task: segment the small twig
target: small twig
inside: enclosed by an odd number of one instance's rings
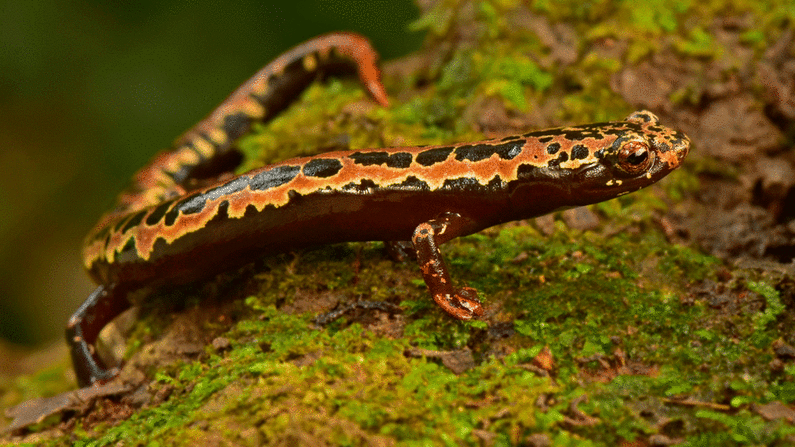
[[[714,403],[712,402],[699,401],[691,399],[681,399],[661,398],[663,402],[681,405],[685,406],[702,407],[723,411],[727,411],[731,409],[730,405]]]
[[[374,309],[389,313],[399,313],[403,310],[398,306],[387,302],[377,301],[360,301],[362,300],[342,305],[335,309],[326,313],[317,316],[311,321],[320,326],[328,325],[342,316],[357,308],[361,309],[370,310]]]

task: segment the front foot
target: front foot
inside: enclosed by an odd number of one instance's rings
[[[470,320],[476,317],[480,317],[484,315],[484,309],[480,301],[476,290],[469,287],[464,287],[455,292],[453,295],[447,294],[438,294],[434,295],[434,301],[446,312],[453,317],[460,320]]]
[[[458,214],[452,213],[445,213],[438,217],[419,224],[413,233],[412,242],[423,277],[434,300],[443,310],[453,317],[460,320],[469,320],[484,315],[484,310],[475,289],[469,287],[455,288],[452,283],[449,272],[439,250],[439,246],[452,238],[472,233],[478,229],[475,222]]]

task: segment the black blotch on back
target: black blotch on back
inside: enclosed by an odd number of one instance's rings
[[[492,145],[482,144],[480,145],[465,145],[459,146],[454,149],[455,154],[455,159],[459,161],[464,161],[464,160],[476,162],[489,158],[494,152]]]
[[[198,194],[193,194],[183,199],[178,202],[166,213],[165,218],[165,224],[170,227],[176,222],[179,215],[180,211],[184,212],[183,208],[190,210],[190,206],[184,205],[189,201],[195,198]],[[204,203],[201,204],[204,206]]]
[[[425,166],[430,166],[437,163],[445,161],[453,150],[453,147],[442,147],[438,148],[430,149],[421,152],[416,156],[416,160],[420,165]]]
[[[315,177],[326,178],[337,174],[342,169],[343,165],[338,159],[330,158],[319,158],[308,161],[304,166],[303,171],[304,175],[311,177]]]
[[[376,184],[372,180],[368,179],[363,179],[358,182],[351,182],[339,188],[344,191],[348,191],[361,193],[370,191],[376,188]]]
[[[266,171],[261,172],[251,177],[249,183],[251,190],[265,190],[283,185],[294,179],[298,174],[300,170],[299,166],[286,165],[275,167]]]
[[[132,253],[137,256],[137,251],[135,245],[136,245],[135,238],[133,237],[132,236],[118,252],[121,255],[125,254]]]
[[[540,169],[536,166],[529,164],[520,164],[517,170],[517,178],[521,180],[530,179],[536,177]]]
[[[412,161],[412,157],[410,153],[402,152],[390,154],[384,151],[372,152],[358,152],[352,153],[349,157],[354,160],[355,163],[363,166],[378,165],[385,165],[391,168],[408,168]]]
[[[137,213],[130,218],[124,226],[121,231],[123,233],[127,231],[131,228],[138,226],[142,221],[148,211],[144,210]]]
[[[412,154],[405,152],[399,152],[391,155],[387,161],[387,166],[391,168],[395,168],[400,169],[407,168],[411,165],[412,161]]]
[[[546,147],[546,150],[548,154],[553,155],[559,151],[561,147],[560,143],[555,142],[550,144]]]
[[[125,224],[131,217],[132,216],[126,215],[113,225],[113,230],[114,232],[118,232]]]
[[[483,192],[496,190],[503,187],[503,183],[500,177],[497,175],[486,185],[482,185],[476,178],[468,177],[463,177],[445,180],[445,181],[441,189],[446,190],[476,192]]]
[[[500,144],[486,144],[462,145],[455,148],[455,158],[459,161],[469,161],[476,162],[490,158],[493,154],[497,154],[501,159],[510,160],[516,157],[521,151],[523,144],[521,141],[514,141]]]
[[[495,146],[495,151],[501,159],[507,160],[511,160],[521,153],[522,149],[524,145],[524,140],[516,142],[508,143]]]
[[[466,177],[460,177],[462,178],[446,179],[441,189],[450,190],[469,190],[469,191],[477,189],[481,186],[476,178]]]
[[[164,218],[164,222],[166,226],[171,226],[175,223],[177,218],[179,215],[179,210],[177,206],[176,206],[166,213]]]
[[[359,164],[363,166],[378,165],[385,164],[389,157],[387,152],[380,151],[378,152],[356,152],[349,155],[350,158],[354,160],[354,163]]]
[[[420,180],[414,176],[409,176],[404,182],[392,186],[389,188],[402,189],[410,189],[422,191],[426,191],[430,190],[429,185],[425,182]]]
[[[499,175],[497,175],[487,184],[487,188],[491,190],[500,189],[505,187],[505,185],[503,181]]]
[[[572,160],[579,159],[584,159],[588,157],[589,151],[587,147],[583,145],[578,144],[578,145],[573,146],[571,152],[571,156]]]
[[[193,214],[203,211],[207,198],[203,193],[194,193],[185,198],[178,201],[174,207],[173,211],[177,211],[183,214]]]
[[[621,131],[615,124],[605,123],[596,123],[581,126],[535,131],[524,134],[525,137],[536,138],[540,141],[543,139],[559,136],[569,140],[576,141],[582,140],[586,138],[592,138],[598,140],[603,139],[606,134],[614,134]],[[632,123],[621,122],[619,126],[624,127],[631,127]]]
[[[249,184],[250,178],[246,176],[240,176],[220,186],[207,190],[204,194],[207,200],[213,200],[236,193],[246,188]]]
[[[224,117],[224,121],[222,128],[228,136],[229,141],[235,140],[247,132],[252,121],[251,117],[242,112],[231,114]]]
[[[222,185],[203,192],[199,192],[192,194],[185,198],[180,200],[172,207],[173,201],[164,202],[156,208],[152,212],[146,220],[146,225],[156,225],[159,221],[165,217],[165,224],[169,226],[173,225],[180,213],[184,215],[193,214],[201,212],[206,205],[207,201],[215,200],[223,196],[229,195],[242,190],[249,184],[249,177],[243,176],[234,179]]]

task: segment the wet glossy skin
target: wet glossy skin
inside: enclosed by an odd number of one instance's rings
[[[86,268],[100,286],[71,318],[66,333],[81,386],[113,377],[115,371],[105,369],[93,354],[93,343],[100,328],[129,306],[126,294],[141,287],[192,282],[234,268],[265,255],[303,247],[347,241],[411,241],[423,276],[437,305],[457,319],[470,319],[484,314],[474,289],[454,287],[438,248],[443,242],[507,221],[530,218],[557,210],[611,199],[652,184],[679,166],[689,150],[689,140],[682,134],[660,125],[656,116],[647,111],[635,112],[623,121],[544,130],[492,140],[443,146],[391,148],[336,152],[288,160],[195,189],[196,179],[212,178],[234,167],[232,144],[257,120],[268,120],[285,107],[321,70],[336,69],[352,63],[371,97],[383,105],[388,105],[375,63],[376,55],[365,38],[345,32],[318,37],[288,52],[264,68],[204,120],[180,138],[172,149],[159,155],[135,176],[133,186],[121,195],[116,209],[104,216],[86,240],[83,253]]]

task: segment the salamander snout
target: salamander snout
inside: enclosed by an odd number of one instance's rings
[[[680,132],[674,132],[679,137],[673,145],[673,149],[677,156],[679,163],[681,164],[689,153],[691,141],[688,137]]]
[[[688,154],[690,149],[691,142],[689,138],[681,132],[666,128],[663,128],[663,131],[655,134],[651,139],[651,143],[658,153],[661,159],[667,163],[670,169],[674,169],[680,166]]]

